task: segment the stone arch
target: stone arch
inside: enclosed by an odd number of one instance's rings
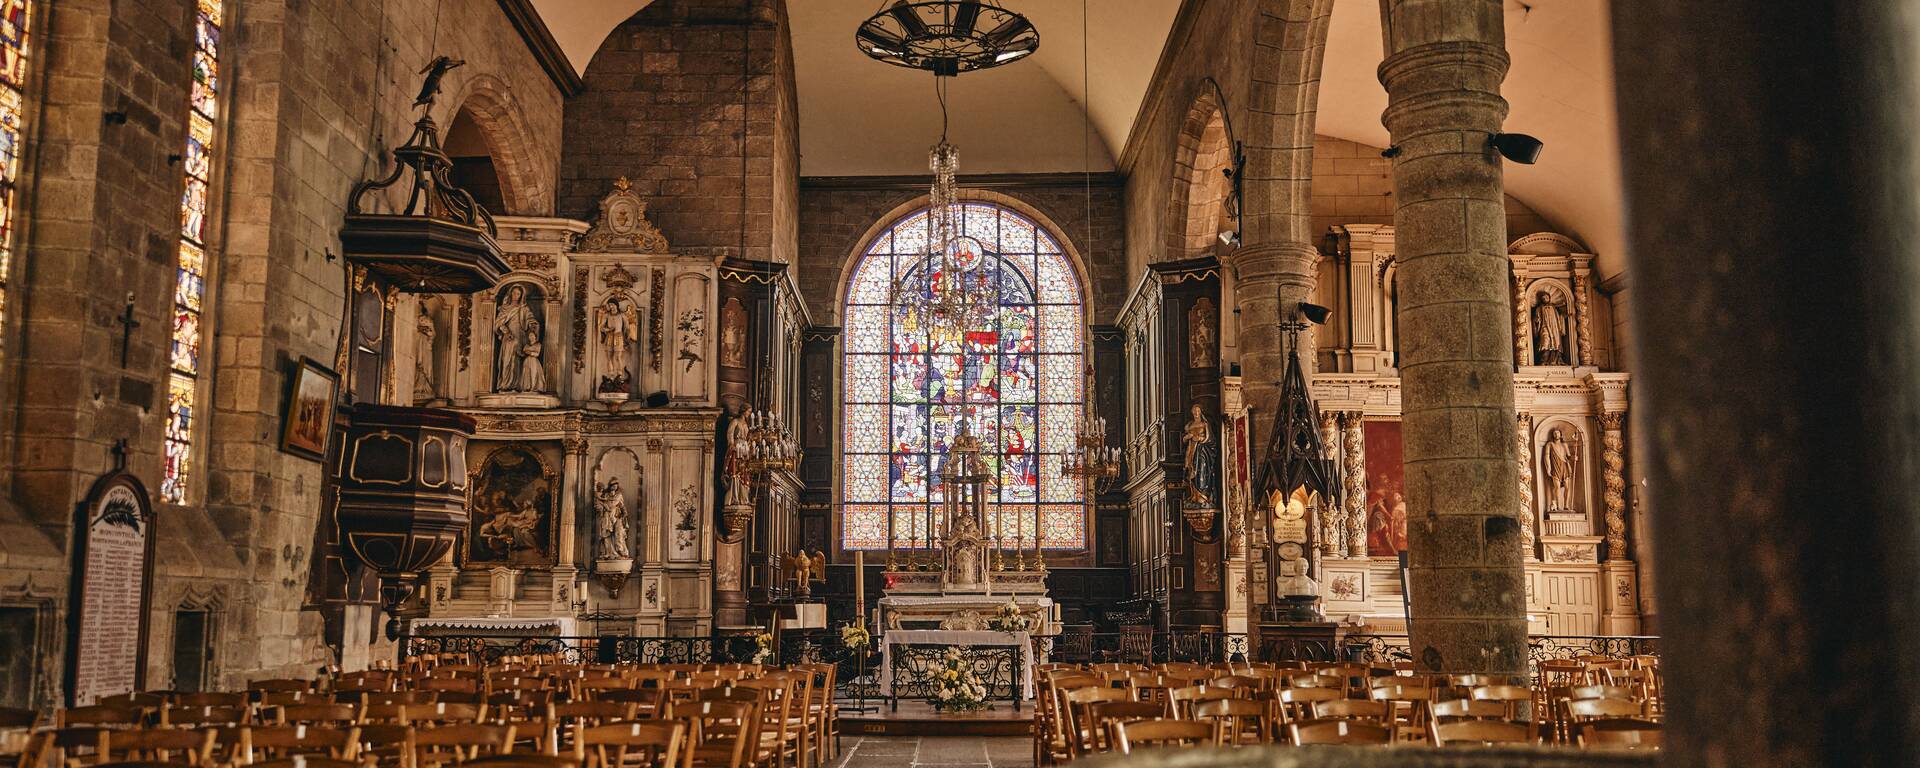
[[[1190,105],[1176,138],[1175,157],[1164,229],[1166,236],[1164,258],[1168,260],[1197,257],[1211,253],[1222,226],[1232,226],[1227,217],[1227,200],[1231,191],[1231,179],[1223,172],[1231,169],[1233,148],[1226,127],[1226,115],[1214,91],[1207,88]]]
[[[1311,243],[1315,240],[1311,231],[1310,189],[1313,139],[1319,87],[1333,0],[1261,0],[1252,58],[1246,143],[1247,167],[1243,190],[1247,202],[1243,213],[1244,239],[1248,244]]]
[[[470,119],[485,141],[500,185],[500,196],[507,209],[498,213],[510,215],[551,215],[554,186],[545,167],[552,165],[532,156],[535,145],[528,122],[506,83],[493,75],[481,74],[467,79],[462,85],[456,107],[448,121],[449,129],[463,117]]]

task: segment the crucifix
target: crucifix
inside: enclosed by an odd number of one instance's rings
[[[127,366],[130,348],[130,341],[131,333],[142,324],[134,317],[135,303],[135,296],[134,292],[127,292],[123,313],[115,320],[123,325],[123,334],[120,359],[120,365],[123,369]]]

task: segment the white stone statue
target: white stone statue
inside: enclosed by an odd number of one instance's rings
[[[626,502],[618,478],[611,478],[603,483],[596,483],[594,505],[597,521],[597,540],[600,560],[631,560],[630,525]]]
[[[494,325],[496,342],[494,392],[540,392],[548,388],[542,360],[541,322],[527,303],[526,286],[514,285],[507,289],[496,311]]]
[[[1535,365],[1568,365],[1567,348],[1567,327],[1564,302],[1547,290],[1540,290],[1537,295],[1533,315],[1533,322],[1535,337]]]
[[[948,569],[946,575],[947,584],[954,587],[974,587],[982,584],[982,553],[976,525],[970,516],[962,515],[956,521],[947,538],[950,543]]]
[[[1300,595],[1319,596],[1319,587],[1316,581],[1308,576],[1308,564],[1304,557],[1304,551],[1299,543],[1288,541],[1280,543],[1276,551],[1278,558],[1274,582],[1275,594],[1282,596],[1295,596]]]
[[[413,398],[416,405],[423,405],[435,398],[437,394],[432,376],[434,341],[437,332],[430,312],[424,300],[418,303],[418,310],[415,327],[416,338],[414,350],[415,375],[413,387]]]
[[[597,325],[601,349],[607,358],[602,376],[602,390],[612,385],[616,391],[624,391],[628,372],[630,350],[637,341],[640,322],[638,307],[632,300],[619,293],[609,297],[597,310],[598,318]]]
[[[1574,511],[1575,468],[1578,460],[1570,443],[1564,439],[1560,427],[1549,431],[1549,437],[1542,449],[1541,461],[1549,492],[1548,511]]]

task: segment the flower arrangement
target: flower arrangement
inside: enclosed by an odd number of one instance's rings
[[[935,689],[931,704],[945,711],[970,711],[987,708],[987,690],[976,674],[970,661],[958,648],[949,648],[943,658],[941,666],[936,672]]]
[[[842,627],[840,635],[843,646],[857,653],[866,651],[871,642],[870,632],[863,626],[857,623],[850,623]]]
[[[749,662],[755,664],[768,664],[773,662],[773,635],[769,632],[763,632],[755,635],[756,652]]]
[[[1027,618],[1013,599],[1009,598],[1008,602],[998,608],[996,614],[988,620],[987,626],[990,630],[1009,633],[1027,631],[1029,627],[1029,622]]]

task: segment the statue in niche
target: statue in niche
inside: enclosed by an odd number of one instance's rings
[[[977,527],[971,515],[962,515],[955,520],[952,530],[947,537],[951,544],[947,580],[950,585],[956,587],[972,587],[982,583],[981,553]]]
[[[1213,508],[1217,506],[1220,465],[1219,447],[1214,440],[1214,429],[1198,403],[1190,407],[1189,417],[1182,438],[1185,454],[1184,462],[1187,490],[1184,506],[1191,508]]]
[[[630,548],[630,525],[626,501],[617,476],[595,486],[594,506],[597,520],[597,535],[600,560],[630,560],[632,556]]]
[[[432,377],[434,342],[437,333],[432,316],[425,301],[419,301],[415,327],[416,340],[414,349],[415,375],[413,389],[413,398],[415,405],[424,405],[437,397],[436,387]]]
[[[1274,582],[1275,594],[1283,597],[1300,595],[1317,596],[1319,592],[1319,586],[1316,581],[1308,576],[1308,564],[1304,556],[1304,548],[1297,542],[1286,541],[1279,544],[1276,549],[1277,561]]]
[[[747,423],[753,409],[743,403],[730,406],[729,410],[738,412],[729,415],[727,431],[727,453],[724,466],[726,488],[724,506],[751,505],[751,489],[745,465],[744,449],[748,441],[750,432]]]
[[[495,337],[495,392],[541,392],[547,388],[542,357],[542,335],[543,323],[537,309],[541,300],[538,289],[531,291],[525,284],[513,284],[506,288],[497,307],[494,323]]]
[[[632,346],[638,341],[639,311],[636,303],[623,294],[613,294],[598,309],[597,326],[601,348],[607,357],[598,388],[601,393],[631,393],[629,356]]]
[[[746,367],[746,356],[744,330],[746,323],[746,312],[737,298],[729,298],[722,312],[720,343],[721,364],[734,367]]]
[[[1543,288],[1537,294],[1532,318],[1535,338],[1535,365],[1568,365],[1567,349],[1568,344],[1565,300]]]
[[[1199,369],[1215,367],[1217,363],[1217,333],[1215,328],[1216,316],[1214,303],[1209,298],[1201,297],[1189,310],[1190,343],[1189,348],[1189,368]]]
[[[1564,438],[1560,428],[1556,427],[1549,431],[1548,439],[1543,446],[1541,454],[1541,465],[1547,482],[1548,498],[1548,511],[1574,511],[1574,489],[1578,456],[1573,444]]]

